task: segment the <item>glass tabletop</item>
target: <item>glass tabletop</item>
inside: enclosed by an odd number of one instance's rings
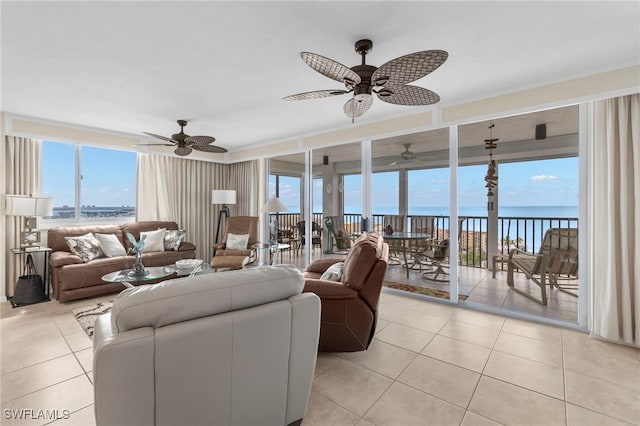
[[[173,274],[179,277],[194,275],[210,272],[213,270],[208,263],[204,263],[194,268],[178,268],[174,265],[161,266],[157,267],[145,267],[147,274],[143,276],[132,275],[132,269],[119,270],[102,276],[102,281],[113,282],[144,282],[151,281],[167,277]]]
[[[102,281],[113,282],[127,282],[131,281],[140,282],[150,281],[166,277],[176,272],[176,267],[172,265],[167,266],[153,267],[145,267],[147,274],[143,276],[132,275],[133,270],[131,269],[119,270],[102,276]]]

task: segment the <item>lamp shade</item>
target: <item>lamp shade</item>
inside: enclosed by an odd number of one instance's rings
[[[37,216],[51,216],[53,208],[53,198],[49,197],[32,197],[24,195],[6,195],[6,207],[5,214],[13,216],[28,216],[32,217]]]
[[[288,208],[276,197],[272,197],[262,208],[260,213],[281,212],[288,212]]]
[[[212,190],[212,204],[227,204],[236,205],[236,190]]]

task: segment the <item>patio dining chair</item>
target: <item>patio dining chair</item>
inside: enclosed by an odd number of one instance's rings
[[[577,295],[569,290],[577,290],[577,285],[561,285],[559,281],[566,278],[577,280],[578,270],[578,229],[549,228],[545,234],[538,254],[529,253],[519,249],[514,249],[509,253],[507,276],[507,283],[510,289],[527,297],[543,305],[547,305],[547,285],[577,297]],[[516,269],[524,273],[526,277],[540,287],[542,297],[538,298],[527,292],[515,287],[514,274]]]
[[[424,280],[436,282],[449,282],[448,273],[450,261],[450,238],[446,238],[439,241],[433,239],[428,242],[428,246],[423,255],[426,259],[425,265],[430,268],[421,274]],[[462,234],[462,225],[465,219],[458,219],[458,242],[460,242]],[[446,276],[444,278],[438,279],[442,275]],[[457,255],[453,257],[457,260]]]
[[[402,260],[406,242],[403,240],[388,240],[389,248],[389,252],[388,265],[393,266],[403,265]],[[406,215],[385,215],[383,218],[383,234],[388,226],[392,227],[393,232],[405,232]]]
[[[322,232],[323,228],[317,223],[312,221],[311,224],[311,236],[312,248],[317,247],[322,248]],[[305,231],[306,227],[306,221],[302,220],[297,223],[298,233],[299,243],[297,243],[296,251],[300,249],[306,245]]]

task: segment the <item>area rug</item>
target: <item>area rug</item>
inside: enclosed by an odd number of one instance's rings
[[[81,308],[79,308],[72,310],[74,316],[90,339],[93,339],[95,322],[98,316],[108,312],[112,309],[113,304],[112,300],[107,302],[102,302]]]
[[[446,299],[450,299],[450,293],[445,290],[434,289],[411,285],[388,281],[384,281],[384,286],[387,287],[418,294]],[[468,297],[468,295],[460,294],[458,296],[459,300],[466,300]]]

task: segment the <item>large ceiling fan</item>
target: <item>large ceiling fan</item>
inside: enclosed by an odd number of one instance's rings
[[[194,149],[198,151],[218,153],[223,153],[227,152],[227,149],[220,147],[211,145],[215,140],[215,138],[210,136],[190,136],[184,133],[184,128],[187,124],[187,120],[176,120],[181,129],[180,133],[173,134],[170,138],[163,136],[147,132],[142,133],[165,141],[170,143],[147,144],[143,144],[139,146],[176,146],[174,153],[180,156],[188,156]]]
[[[412,143],[404,143],[405,150],[399,155],[399,159],[389,164],[389,166],[393,166],[401,164],[413,163],[420,162],[424,162],[429,159],[434,159],[435,157],[433,156],[418,154],[415,153],[410,150]]]
[[[424,88],[407,84],[423,77],[435,70],[448,59],[448,52],[441,50],[431,50],[416,52],[396,58],[384,64],[378,68],[365,64],[365,57],[372,48],[373,44],[371,40],[366,39],[355,42],[355,50],[362,56],[362,63],[350,68],[330,59],[314,53],[301,52],[300,56],[305,63],[321,74],[344,84],[346,89],[322,90],[300,93],[284,97],[283,100],[296,100],[313,99],[353,93],[353,97],[345,103],[343,109],[346,115],[353,120],[362,115],[370,108],[373,102],[372,92],[376,94],[380,100],[388,103],[400,105],[428,105],[439,102],[440,98],[436,93]]]

